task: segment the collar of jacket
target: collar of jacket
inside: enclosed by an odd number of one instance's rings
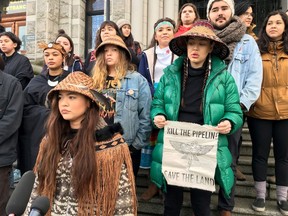
[[[212,55],[212,66],[210,74],[210,77],[212,77],[220,72],[221,72],[227,68],[227,66],[224,62],[224,61],[219,58],[219,57]],[[180,70],[182,74],[183,63],[184,59],[188,57],[186,55],[182,55],[174,61],[172,65],[169,66],[164,69],[164,73],[171,70],[173,72],[178,73]]]
[[[124,78],[131,79],[133,75],[132,74],[136,72],[134,71],[128,70]]]
[[[4,72],[0,70],[0,85],[2,85],[3,84],[4,74],[3,75]]]
[[[123,129],[120,123],[114,123],[116,124],[109,125],[101,129],[97,130],[96,130],[95,134],[96,138],[96,140],[100,142],[105,140],[110,139],[117,133],[123,134]]]
[[[263,53],[261,56],[263,61],[270,61],[271,59],[271,55],[277,55],[277,59],[279,60],[281,58],[287,59],[288,57],[288,55],[284,52],[283,41],[279,41],[275,42],[270,42],[269,44],[268,51],[267,53]]]

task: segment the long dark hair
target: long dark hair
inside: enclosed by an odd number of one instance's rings
[[[84,203],[91,203],[93,206],[96,202],[96,198],[95,194],[96,190],[96,170],[97,170],[95,154],[95,130],[99,124],[100,120],[101,119],[96,117],[99,116],[99,108],[94,102],[90,102],[90,107],[86,110],[84,119],[81,124],[81,128],[77,132],[74,138],[69,138],[70,125],[69,121],[63,119],[58,108],[58,94],[54,94],[51,101],[51,110],[46,127],[46,143],[39,153],[35,168],[38,174],[39,184],[38,189],[38,193],[46,196],[52,201],[56,188],[56,172],[61,154],[62,151],[65,150],[65,143],[70,142],[69,147],[70,153],[73,154],[72,177],[72,185],[75,190],[74,193],[79,202],[79,206],[83,206]]]
[[[119,29],[120,31],[121,37],[122,37],[124,42],[128,48],[130,48],[135,51],[134,40],[134,38],[131,31],[130,32],[129,36],[127,37],[124,36],[122,29],[124,25]],[[131,29],[131,26],[130,27]]]
[[[66,61],[68,66],[72,66],[74,62],[74,44],[70,36],[67,35],[63,29],[59,29],[58,32],[58,34],[55,40],[55,43],[59,37],[63,37],[67,39],[68,40],[70,44],[71,50],[68,54],[67,52],[66,59]]]
[[[122,35],[116,23],[112,21],[107,21],[109,20],[102,22],[96,34],[95,45],[95,51],[97,47],[102,43],[101,34],[101,30],[106,26],[110,26],[116,30],[116,35],[120,36],[122,39]]]
[[[267,53],[268,51],[269,44],[271,41],[270,37],[267,35],[266,28],[268,21],[271,16],[280,15],[284,23],[285,27],[282,37],[283,43],[283,48],[285,53],[288,54],[288,18],[286,14],[284,12],[280,11],[273,11],[269,13],[265,19],[262,25],[258,36],[259,38],[257,42],[261,53]]]
[[[181,15],[183,10],[184,10],[185,7],[190,6],[192,7],[196,16],[194,22],[199,19],[200,19],[200,16],[197,10],[197,7],[192,3],[186,3],[183,5],[182,6],[179,11],[177,19],[177,24],[175,30],[175,32],[177,32],[180,26],[184,24],[183,23],[181,19]]]

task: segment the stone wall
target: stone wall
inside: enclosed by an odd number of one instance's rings
[[[67,34],[71,37],[74,43],[74,52],[84,60],[85,36],[85,14],[86,0],[27,0],[27,18],[26,22],[27,28],[27,57],[37,64],[42,66],[43,60],[42,50],[37,47],[38,42],[43,41],[47,42],[54,41],[59,29],[64,29]],[[110,0],[110,20],[117,22],[118,19],[124,18],[130,21],[132,26],[132,32],[135,40],[139,41],[144,50],[150,42],[153,35],[153,24],[160,18],[167,16],[176,19],[178,10],[178,0]],[[104,11],[106,11],[106,0],[105,5]]]
[[[86,1],[82,0],[27,0],[27,20],[26,24],[27,28],[27,57],[36,64],[41,65],[43,61],[43,57],[42,50],[39,49],[37,45],[40,41],[51,42],[49,41],[54,41],[59,29],[64,29],[67,34],[71,37],[74,43],[74,52],[78,55],[83,58],[84,57],[85,37],[85,5]]]

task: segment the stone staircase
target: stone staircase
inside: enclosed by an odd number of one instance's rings
[[[254,189],[254,184],[252,174],[252,169],[251,165],[252,157],[252,145],[251,140],[248,129],[245,123],[242,133],[243,140],[240,155],[238,167],[246,176],[247,181],[237,181],[235,196],[235,207],[232,214],[234,216],[252,216],[256,215],[260,216],[280,216],[282,215],[279,211],[276,204],[276,188],[275,184],[271,184],[267,183],[266,211],[259,213],[254,211],[251,207],[251,205],[254,200],[256,195]],[[141,216],[147,215],[154,216],[159,216],[163,214],[163,200],[162,196],[156,196],[149,201],[145,202],[140,200],[138,202],[138,215]],[[140,169],[137,179],[137,196],[139,197],[147,188],[149,183],[147,170]],[[190,204],[189,192],[187,188],[184,193],[184,201],[183,206],[181,212],[181,216],[191,216],[192,212]],[[217,190],[216,193],[212,195],[212,201],[210,206],[211,210],[211,216],[218,216],[217,206],[217,202],[218,196],[217,197]],[[274,165],[273,152],[271,149],[270,153],[268,175],[274,175]]]

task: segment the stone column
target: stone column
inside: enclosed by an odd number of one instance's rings
[[[74,43],[74,52],[82,57],[84,56],[85,38],[85,1],[81,0],[27,0],[27,20],[26,24],[27,28],[27,56],[33,61],[39,62],[43,61],[43,52],[39,49],[37,44],[41,41],[47,42],[54,41],[59,29],[63,29],[72,39]]]
[[[63,4],[64,0],[60,0],[61,4],[60,12],[61,11],[65,10],[69,11],[65,14],[60,13],[59,27],[65,30],[68,35],[70,36],[73,41],[74,45],[74,53],[79,56],[84,60],[85,35],[85,11],[86,7],[85,2],[82,1],[84,0],[67,0],[67,5]]]
[[[147,31],[147,38],[148,46],[154,34],[154,28],[153,28],[155,23],[160,17],[160,10],[159,12],[160,5],[160,1],[158,0],[148,0],[148,19],[147,26],[148,24]]]
[[[31,60],[35,59],[37,61],[42,61],[43,57],[42,51],[38,47],[38,42],[42,41],[47,42],[51,41],[54,36],[56,31],[56,34],[59,27],[59,14],[60,0],[28,0],[27,3],[27,57],[31,59]]]
[[[175,13],[175,0],[165,0],[164,3],[164,17],[168,17],[172,19],[174,19]]]
[[[139,42],[143,41],[143,33],[144,35],[143,26],[143,21],[144,23],[143,17],[144,11],[143,9],[144,5],[143,0],[132,0],[131,3],[131,26],[133,34],[134,40],[139,41]]]

